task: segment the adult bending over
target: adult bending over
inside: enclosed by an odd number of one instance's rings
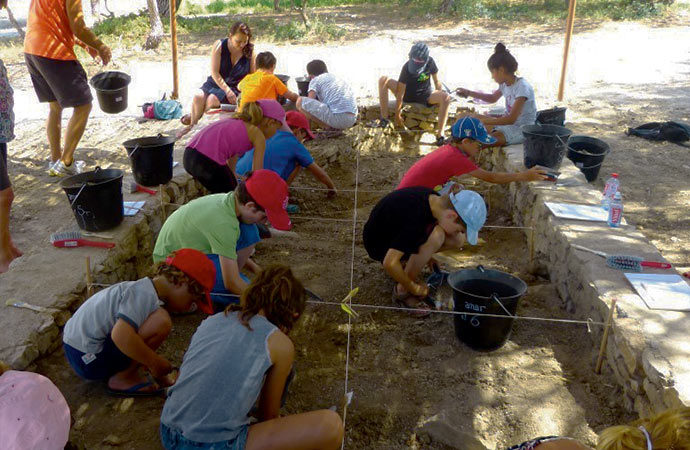
[[[85,71],[78,61],[73,48],[75,44],[82,46],[93,58],[100,57],[104,66],[111,60],[111,51],[85,24],[80,0],[32,0],[29,9],[24,49],[26,65],[40,103],[49,103],[50,108],[47,123],[47,134],[51,152],[49,171],[50,176],[69,176],[79,173],[80,169],[74,163],[74,152],[84,132],[92,105],[92,98]],[[63,108],[75,108],[65,133],[64,148],[61,144],[61,122]]]
[[[254,71],[253,44],[251,43],[252,35],[250,27],[243,22],[235,22],[230,28],[228,37],[215,42],[211,52],[211,60],[210,64],[211,74],[193,97],[190,113],[183,116],[180,121],[187,126],[177,135],[180,137],[188,132],[195,126],[206,111],[212,108],[218,108],[222,104],[237,104],[237,98],[239,94],[238,83],[249,73]]]

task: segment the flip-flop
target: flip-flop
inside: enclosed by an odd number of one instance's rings
[[[428,317],[431,313],[431,308],[424,300],[420,300],[416,297],[408,293],[402,294],[398,294],[394,285],[392,296],[392,300],[395,305],[409,310],[409,314],[414,317],[419,318]],[[418,300],[418,304],[415,306],[411,306],[406,303],[406,300],[411,297],[412,297]]]
[[[183,125],[188,126],[191,122],[191,115],[189,114],[184,114],[180,119],[180,121]]]
[[[133,386],[127,389],[122,390],[106,387],[106,392],[110,395],[120,397],[150,397],[159,396],[166,390],[162,388],[151,391],[139,391],[142,389],[155,384],[150,381],[146,381]]]

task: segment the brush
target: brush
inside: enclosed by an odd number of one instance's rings
[[[109,243],[96,241],[84,240],[81,233],[77,231],[73,231],[70,232],[51,233],[50,240],[53,246],[61,248],[69,248],[89,246],[90,247],[111,248],[115,247],[115,243]]]
[[[22,308],[44,313],[52,313],[51,309],[41,306],[33,305],[22,301],[12,300],[8,300],[5,302],[6,306],[10,306],[18,308]]]
[[[643,267],[647,267],[663,269],[668,269],[672,268],[671,264],[663,262],[647,261],[640,257],[625,255],[609,255],[603,252],[593,250],[576,244],[572,244],[573,247],[577,249],[595,254],[606,259],[606,264],[614,269],[641,272]]]
[[[135,182],[130,182],[129,187],[129,193],[142,192],[147,193],[151,195],[156,195],[157,191],[141,186]]]

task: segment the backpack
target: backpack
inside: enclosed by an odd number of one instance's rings
[[[174,100],[161,100],[153,102],[153,110],[155,118],[161,120],[165,120],[178,119],[182,117],[182,106],[178,101]]]
[[[626,135],[636,136],[655,141],[669,141],[681,145],[688,146],[682,143],[690,140],[690,126],[682,123],[671,121],[666,122],[655,122],[649,123],[633,128],[627,128]]]

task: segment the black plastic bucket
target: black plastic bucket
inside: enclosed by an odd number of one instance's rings
[[[101,110],[107,113],[118,113],[127,109],[128,101],[128,86],[131,81],[131,77],[125,73],[117,71],[101,72],[90,79],[91,86],[95,89]]]
[[[143,186],[155,186],[168,183],[172,179],[173,150],[175,141],[174,137],[159,135],[155,137],[145,137],[133,139],[126,141],[122,144],[125,148],[130,159],[133,175],[136,182]]]
[[[524,164],[528,168],[538,165],[554,169],[559,169],[566,150],[567,142],[572,130],[556,125],[526,125],[522,127],[522,132],[525,138],[524,145]]]
[[[305,96],[305,98],[308,94],[308,89],[310,81],[310,79],[306,77],[299,77],[295,79],[298,87],[299,95],[301,96]]]
[[[60,185],[64,190],[71,205],[77,223],[80,228],[87,231],[104,231],[118,226],[123,221],[123,202],[122,185],[123,171],[116,169],[101,169],[97,167],[95,171],[87,172],[61,180]]]
[[[608,144],[602,140],[587,136],[582,136],[578,135],[569,137],[568,144],[567,157],[576,165],[585,176],[589,183],[597,179],[602,164],[606,155],[610,152],[610,148]]]
[[[276,74],[275,76],[284,84],[287,86],[288,81],[289,83],[290,76],[282,74]],[[277,101],[282,105],[286,104],[286,99],[284,96],[280,95],[277,97]]]
[[[453,290],[454,310],[463,313],[454,316],[455,333],[458,338],[472,349],[479,351],[492,351],[502,347],[509,337],[512,330],[513,318],[507,318],[487,317],[472,315],[474,313],[501,315],[506,317],[515,315],[519,300],[527,290],[527,285],[520,279],[502,271],[486,269],[479,265],[477,269],[467,269],[454,272],[448,276],[448,282]]]
[[[549,124],[563,126],[565,122],[566,112],[567,108],[563,107],[555,107],[550,109],[538,111],[536,121],[539,124]]]

